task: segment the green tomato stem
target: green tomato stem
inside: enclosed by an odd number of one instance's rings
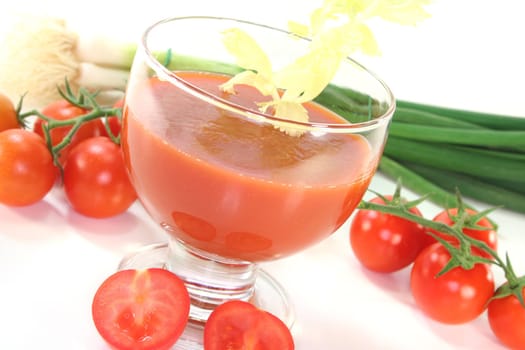
[[[421,217],[410,212],[410,206],[404,205],[400,200],[400,186],[398,185],[393,198],[390,202],[383,197],[385,204],[380,204],[369,202],[362,200],[358,206],[359,209],[372,210],[404,218],[424,226],[425,227],[454,236],[459,242],[459,246],[455,246],[430,231],[425,232],[431,235],[437,240],[449,251],[451,258],[445,266],[437,275],[437,277],[446,273],[452,269],[458,267],[465,269],[472,269],[476,263],[485,263],[492,264],[502,269],[507,282],[500,286],[494,294],[493,299],[505,297],[509,295],[514,295],[519,301],[521,305],[525,308],[525,301],[523,297],[522,291],[525,287],[525,276],[518,277],[514,271],[508,254],[507,253],[505,261],[492,249],[484,242],[475,239],[465,234],[463,229],[467,221],[472,221],[477,222],[479,218],[484,217],[491,209],[474,215],[469,215],[459,193],[457,193],[458,213],[458,220],[451,226]],[[472,246],[476,247],[489,254],[494,259],[487,259],[482,257],[474,256],[471,250]],[[413,201],[412,203],[416,203],[420,201]]]
[[[63,170],[62,165],[59,160],[60,152],[71,143],[74,136],[83,124],[96,119],[116,115],[120,117],[122,112],[122,108],[114,107],[105,108],[100,106],[96,101],[95,95],[82,88],[79,89],[78,95],[74,94],[67,80],[65,81],[65,91],[59,90],[59,94],[66,100],[73,105],[86,110],[86,113],[70,119],[63,120],[59,120],[46,116],[36,109],[21,113],[23,97],[20,100],[17,110],[18,119],[23,122],[27,118],[32,117],[36,117],[46,121],[42,125],[43,132],[46,144],[52,155],[55,164],[59,169],[62,175]],[[53,129],[66,126],[71,126],[71,128],[61,141],[55,145],[52,144],[51,131]],[[120,144],[120,137],[113,134],[106,122],[105,127],[111,140],[117,144]]]
[[[468,216],[466,209],[458,193],[459,220],[452,226],[416,215],[410,212],[408,207],[401,205],[395,200],[389,201],[385,201],[385,204],[380,204],[369,202],[362,200],[358,206],[359,209],[369,210],[373,210],[403,218],[419,224],[427,228],[455,237],[460,242],[456,247],[430,231],[425,232],[431,235],[444,245],[451,255],[451,261],[439,274],[445,273],[451,269],[456,267],[460,267],[467,270],[472,268],[476,263],[489,263],[497,266],[502,269],[509,283],[514,283],[518,278],[511,267],[500,258],[496,251],[490,248],[485,242],[477,240],[465,234],[462,230],[464,226]],[[473,255],[471,248],[474,246],[489,254],[494,259],[488,259]],[[394,199],[401,194],[397,190]]]

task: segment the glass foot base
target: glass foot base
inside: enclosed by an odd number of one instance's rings
[[[258,269],[254,294],[250,301],[259,308],[267,311],[278,317],[290,328],[291,328],[295,320],[295,314],[291,303],[288,296],[280,284],[264,270]],[[119,264],[118,269],[168,268],[169,247],[168,243],[158,243],[146,246],[124,257]],[[185,331],[173,349],[184,350],[193,350],[202,349],[203,327],[203,323],[199,320],[192,320],[191,316]]]

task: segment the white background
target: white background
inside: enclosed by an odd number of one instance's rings
[[[92,297],[100,283],[113,272],[122,256],[144,244],[165,240],[164,235],[136,203],[127,213],[111,219],[97,220],[82,217],[69,209],[60,191],[56,189],[40,203],[24,208],[0,207],[0,349],[102,350],[107,348],[92,324],[90,310]],[[523,42],[524,25],[522,21],[521,1],[442,0],[428,7],[432,17],[416,27],[401,27],[393,24],[375,23],[374,27],[382,52],[380,57],[357,57],[389,84],[398,98],[468,109],[525,116],[523,81],[525,77]],[[265,265],[265,269],[279,279],[294,301],[297,317],[293,332],[298,349],[503,349],[490,331],[485,315],[466,325],[446,327],[423,316],[415,307],[408,289],[409,268],[392,275],[373,274],[361,268],[349,249],[347,224],[326,241],[300,254]],[[12,11],[46,14],[67,18],[75,28],[82,27],[134,39],[145,25],[162,17],[192,14],[218,14],[243,17],[283,26],[290,19],[300,19],[321,2],[312,0],[304,1],[173,1],[116,2],[92,0],[88,2],[36,1],[4,1],[0,22],[7,23]],[[525,273],[525,216],[499,210],[492,216],[500,225],[500,252],[508,251],[518,272]],[[377,174],[371,186],[373,190],[386,193],[393,191],[394,183]],[[426,204],[421,207],[425,216],[433,217],[439,208]]]

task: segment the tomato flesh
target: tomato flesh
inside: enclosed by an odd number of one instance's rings
[[[472,269],[466,270],[460,267],[455,267],[439,277],[437,275],[449,261],[451,257],[446,248],[440,243],[435,243],[424,249],[416,259],[412,268],[410,279],[411,291],[417,306],[428,316],[437,321],[448,324],[459,324],[468,322],[476,318],[486,309],[487,303],[494,293],[494,278],[489,265],[482,263],[475,264]]]
[[[190,301],[189,294],[182,280],[168,270],[156,268],[142,270],[121,270],[112,275],[101,284],[94,297],[92,305],[92,317],[97,330],[105,341],[115,349],[122,350],[163,350],[171,348],[183,333],[189,317]]]
[[[246,349],[261,350],[289,350],[294,349],[294,343],[293,338],[289,329],[279,318],[244,301],[230,301],[218,306],[212,313],[205,324],[204,333],[204,350],[242,350]]]

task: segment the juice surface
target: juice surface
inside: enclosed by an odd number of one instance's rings
[[[297,252],[327,237],[343,224],[360,200],[369,183],[377,162],[366,139],[360,135],[336,134],[290,136],[266,123],[259,123],[208,103],[165,81],[153,78],[128,92],[127,104],[124,110],[123,149],[133,183],[143,204],[152,217],[172,235],[199,249],[226,257],[252,261],[271,260]],[[254,110],[263,99],[255,89],[244,86],[236,87],[236,94],[226,94],[217,87],[229,77],[209,73],[179,72],[179,76],[198,87],[231,102]],[[311,121],[330,123],[346,123],[342,119],[316,104],[307,104]]]

